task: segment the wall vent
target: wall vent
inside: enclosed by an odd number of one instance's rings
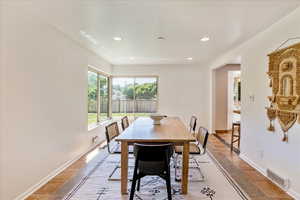
[[[284,189],[288,189],[289,187],[289,180],[280,176],[276,173],[273,171],[269,169],[267,169],[267,177],[271,179],[274,182]]]

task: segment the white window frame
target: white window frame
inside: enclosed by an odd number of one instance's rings
[[[88,66],[88,72],[93,72],[97,74],[97,104],[96,102],[97,118],[96,123],[90,124],[88,124],[89,129],[96,127],[102,123],[112,118],[111,107],[111,80],[112,76],[111,75],[99,70],[96,68],[92,66]],[[101,115],[100,104],[100,95],[99,88],[100,84],[99,75],[107,77],[108,83],[108,115],[106,119],[105,120],[101,120],[100,115]],[[87,117],[89,113],[87,109]],[[87,100],[87,105],[89,102],[89,100]],[[87,93],[87,97],[88,99],[88,95]],[[87,107],[89,106],[88,104]],[[87,122],[88,123],[88,119]]]

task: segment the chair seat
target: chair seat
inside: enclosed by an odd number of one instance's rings
[[[115,154],[120,154],[121,152],[121,145],[118,144],[114,151],[112,152]],[[133,154],[134,153],[133,146],[130,145],[128,148],[128,152],[129,154]]]
[[[201,151],[198,145],[194,143],[190,143],[190,149],[189,147],[190,152],[188,153],[193,154],[200,154],[201,152]],[[183,152],[183,146],[175,146],[175,153],[180,154],[184,153]]]

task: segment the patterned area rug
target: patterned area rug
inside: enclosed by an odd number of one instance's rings
[[[174,174],[174,167],[171,167],[173,200],[238,200],[245,199],[241,192],[234,187],[229,180],[216,165],[208,155],[206,155],[194,158],[200,163],[201,169],[205,177],[202,181],[199,171],[196,167],[195,162],[191,160],[190,165],[191,169],[189,171],[189,191],[187,195],[181,195],[180,193],[181,183],[175,181]],[[112,172],[115,166],[120,164],[120,155],[108,155],[105,150],[100,150],[99,154],[88,164],[93,166],[93,168],[87,176],[81,180],[79,184],[63,199],[66,200],[126,200],[130,197],[120,194],[120,181],[108,181],[108,177]],[[140,191],[135,194],[135,200],[167,200],[166,182],[158,177],[149,177],[151,176],[142,178]],[[128,178],[132,177],[134,163],[134,159],[129,159],[129,173]],[[118,179],[120,176],[120,169],[117,169],[111,178]],[[131,183],[129,180],[128,184],[128,188],[131,189]],[[181,169],[178,170],[180,176]]]

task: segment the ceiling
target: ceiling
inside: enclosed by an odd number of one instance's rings
[[[36,13],[63,32],[95,52],[114,65],[135,64],[172,64],[195,63],[207,63],[228,50],[240,44],[285,16],[299,6],[299,1],[293,0],[51,0],[37,0],[34,8]],[[205,36],[210,36],[210,41],[201,43],[200,39]],[[114,41],[112,37],[121,37],[123,41]],[[164,37],[164,40],[158,40],[157,37]],[[186,60],[190,56],[193,60]]]

